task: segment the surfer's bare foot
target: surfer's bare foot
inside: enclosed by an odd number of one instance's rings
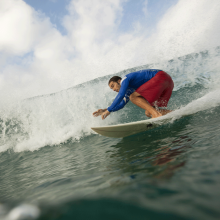
[[[146,110],[145,113],[146,116],[152,118],[156,118],[161,116],[163,115],[159,112],[155,110],[155,111],[150,114],[150,112]]]
[[[163,109],[159,109],[159,112],[163,115],[165,115],[173,111],[171,110]]]
[[[152,118],[156,118],[161,116],[163,115],[159,112],[156,113],[155,111],[153,114],[152,112]]]

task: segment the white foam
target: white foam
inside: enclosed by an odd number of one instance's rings
[[[38,207],[28,204],[23,204],[19,206],[18,206],[11,210],[7,216],[6,216],[5,220],[11,220],[28,219],[34,219],[38,218],[40,214],[40,209],[39,211]]]
[[[9,148],[12,148],[16,151],[31,150],[31,151],[39,149],[41,147],[48,145],[57,145],[71,138],[78,140],[85,135],[91,134],[90,126],[99,126],[108,124],[110,122],[116,122],[117,118],[110,116],[108,120],[103,121],[92,116],[92,113],[99,108],[107,108],[114,96],[111,92],[109,98],[109,88],[107,88],[107,83],[100,82],[95,85],[91,85],[85,88],[71,89],[50,95],[27,100],[6,109],[2,109],[1,115],[3,120],[2,125],[7,127],[3,129],[1,137],[1,151],[4,151]]]

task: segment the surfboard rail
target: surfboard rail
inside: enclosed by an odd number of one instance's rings
[[[91,127],[92,130],[99,134],[107,137],[120,138],[126,137],[129,136],[145,131],[153,128],[162,123],[157,123],[163,121],[168,118],[161,116],[163,117],[153,119],[149,119],[140,121],[127,123],[123,124],[114,125],[98,127]]]

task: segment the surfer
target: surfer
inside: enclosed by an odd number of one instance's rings
[[[134,72],[130,73],[123,77],[115,76],[110,79],[108,83],[109,87],[114,91],[119,93],[118,94],[112,104],[112,105],[105,109],[100,109],[94,112],[92,116],[96,117],[100,115],[104,119],[112,112],[117,111],[121,109],[127,104],[129,100],[136,105],[141,108],[145,110],[145,116],[153,118],[159,117],[168,113],[172,111],[165,109],[160,109],[160,107],[167,107],[168,102],[171,96],[174,85],[172,78],[165,72],[161,70],[153,69],[147,69]]]

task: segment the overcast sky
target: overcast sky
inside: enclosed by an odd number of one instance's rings
[[[112,74],[125,69],[141,65],[170,59],[190,53],[199,51],[220,45],[220,0],[215,0],[0,0],[0,101],[28,97],[55,92],[95,78],[101,76]]]

